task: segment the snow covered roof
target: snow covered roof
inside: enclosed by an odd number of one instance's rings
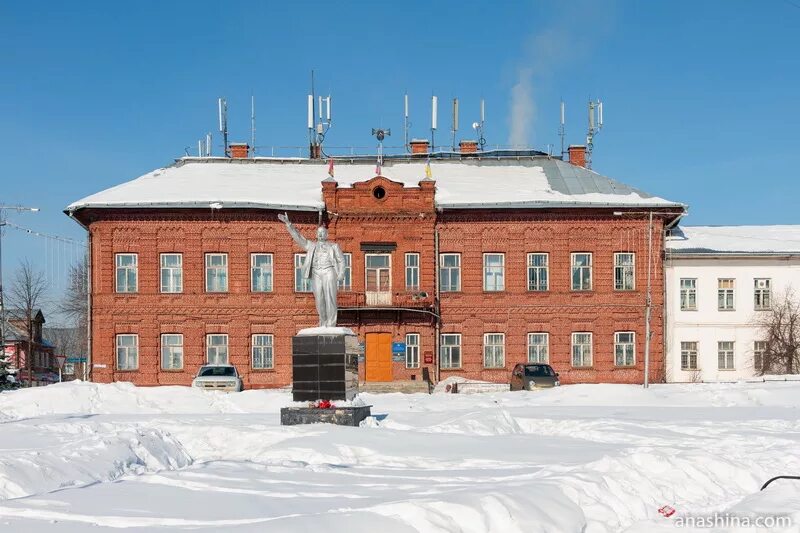
[[[800,254],[800,225],[746,225],[742,226],[681,226],[672,230],[666,241],[667,250],[674,254],[694,254],[723,255],[740,254],[755,255],[760,254],[769,255]]]
[[[158,169],[135,179],[76,201],[67,207],[68,212],[89,207],[207,207],[245,207],[299,210],[317,210],[324,207],[320,182],[328,177],[327,162],[322,160],[265,158],[243,159],[213,158],[182,158],[170,167]],[[436,204],[442,208],[604,207],[685,208],[680,204],[653,196],[591,171],[547,156],[499,157],[487,152],[480,157],[437,159],[431,161],[432,178],[436,181]],[[380,175],[409,187],[416,187],[425,176],[425,160],[404,158],[386,158]],[[375,158],[335,159],[335,179],[342,188],[375,177]]]

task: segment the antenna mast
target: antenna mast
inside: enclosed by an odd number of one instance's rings
[[[590,100],[588,106],[588,131],[586,141],[587,146],[586,153],[586,168],[591,170],[594,137],[599,133],[603,126],[603,105],[602,101],[598,99],[597,101]]]
[[[473,122],[472,127],[475,130],[479,137],[478,141],[478,148],[483,151],[483,147],[486,143],[484,136],[485,109],[485,100],[482,98],[480,102],[480,122]]]
[[[431,130],[431,152],[434,152],[435,148],[435,132],[437,128],[438,118],[438,98],[434,95],[432,98],[432,107]]]
[[[407,92],[404,96],[404,145],[407,152],[410,151],[409,140],[409,128],[410,124],[409,119],[409,102],[408,95]]]
[[[452,151],[455,151],[456,143],[456,133],[458,129],[458,117],[459,103],[457,97],[453,99],[453,107],[452,130]]]
[[[560,104],[560,120],[559,135],[561,139],[561,156],[563,161],[565,154],[565,104],[563,99]]]
[[[255,149],[256,127],[255,102],[254,95],[251,94],[251,152],[252,156],[255,156],[256,148]]]
[[[228,149],[228,137],[227,114],[227,104],[225,98],[218,98],[219,122],[219,130],[223,137],[224,154],[226,157],[229,156]]]

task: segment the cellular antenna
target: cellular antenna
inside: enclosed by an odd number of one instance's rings
[[[251,157],[255,155],[256,149],[255,145],[256,133],[256,123],[255,106],[255,102],[254,95],[251,94],[251,153]]]
[[[458,129],[458,118],[459,102],[457,97],[453,99],[453,106],[452,129],[452,151],[455,151],[456,143],[456,133]]]
[[[432,98],[432,107],[431,130],[431,152],[433,152],[435,147],[435,143],[434,139],[438,121],[438,98],[434,95]]]
[[[561,155],[563,160],[565,156],[565,102],[562,100],[560,104],[560,120],[559,135],[561,139]]]
[[[404,96],[404,145],[407,152],[410,151],[409,138],[409,129],[410,125],[409,118],[409,100],[407,92]]]
[[[593,146],[594,137],[599,133],[603,126],[603,102],[599,99],[595,101],[590,100],[588,104],[588,130],[586,140],[587,147],[586,150],[586,168],[591,169]]]
[[[227,104],[225,98],[218,98],[219,124],[219,130],[223,137],[224,156],[229,156],[228,149],[228,137],[227,114]]]
[[[210,132],[206,134],[205,153],[205,157],[210,157],[212,154],[212,135]]]
[[[472,123],[472,128],[475,130],[479,137],[478,142],[479,149],[482,150],[484,145],[487,143],[484,137],[485,107],[485,100],[482,98],[480,101],[480,121]]]

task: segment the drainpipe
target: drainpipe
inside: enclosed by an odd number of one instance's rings
[[[439,234],[438,221],[434,222],[434,244],[435,266],[435,296],[434,305],[436,314],[434,347],[435,349],[434,359],[435,365],[435,375],[436,383],[440,383],[440,339],[441,319],[440,296],[439,271]]]
[[[83,375],[85,381],[92,381],[92,297],[92,235],[89,227],[74,216],[75,210],[64,211],[68,216],[81,226],[87,233],[87,249],[86,253],[87,273],[87,292],[86,296],[87,300],[87,354],[86,361],[84,364],[84,370]]]

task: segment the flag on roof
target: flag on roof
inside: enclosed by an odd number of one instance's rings
[[[328,173],[331,178],[334,178],[334,161],[331,157],[329,160],[328,171]]]

